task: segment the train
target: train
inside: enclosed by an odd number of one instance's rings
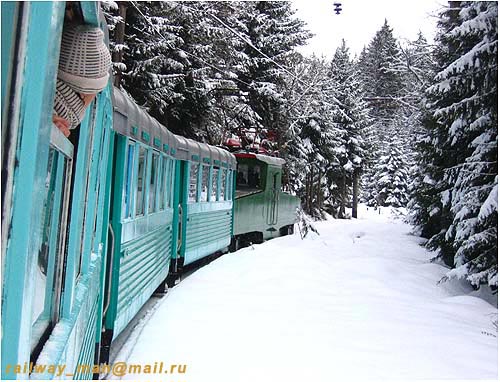
[[[255,243],[292,233],[300,199],[282,190],[283,159],[254,152],[233,152],[173,134],[141,108],[123,91],[113,86],[112,79],[90,104],[80,125],[67,137],[51,122],[63,25],[71,14],[71,21],[101,28],[107,37],[107,26],[98,2],[48,2],[2,2],[2,300],[1,347],[2,379],[51,379],[57,376],[42,366],[65,365],[63,379],[90,379],[98,377],[91,369],[77,366],[107,363],[113,343],[154,293],[164,293],[178,282],[185,267],[198,261]]]

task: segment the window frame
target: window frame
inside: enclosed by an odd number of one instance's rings
[[[212,170],[212,166],[208,165],[202,163],[200,164],[202,169],[200,176],[199,183],[200,184],[199,191],[199,202],[210,202],[211,194],[211,188]],[[206,179],[206,194],[205,199],[202,198],[202,194],[204,183],[204,176],[205,169],[207,174]]]
[[[145,194],[147,194],[148,190],[147,188],[148,174],[149,151],[147,147],[138,143],[139,150],[137,150],[136,170],[134,181],[135,188],[134,192],[135,196],[134,211],[133,215],[135,219],[136,218],[146,216],[147,207],[146,204],[147,199]],[[142,172],[142,177],[141,181],[142,185],[142,205],[141,203],[142,211],[138,213],[139,199],[138,200],[139,192],[139,170],[141,158],[141,150],[143,150],[145,154],[144,157],[144,164]]]
[[[228,173],[227,190],[227,199],[225,200],[234,200],[234,192],[235,188],[234,185],[235,169],[229,169]]]
[[[167,200],[167,208],[173,208],[174,195],[175,191],[175,176],[176,162],[175,158],[171,157],[167,157],[168,159],[169,164],[167,168],[168,174],[167,185],[166,192],[168,197]]]
[[[150,157],[151,158],[150,162],[148,178],[148,202],[147,215],[153,214],[159,211],[158,196],[158,187],[159,165],[161,154],[156,150],[151,150]],[[156,163],[154,162],[156,158]],[[154,180],[154,183],[151,181]]]
[[[224,201],[226,200],[227,192],[227,181],[228,169],[223,167],[221,167],[219,171],[220,173],[220,183],[219,196],[218,200],[220,201]]]
[[[187,203],[192,204],[199,203],[201,199],[200,174],[201,173],[200,168],[200,162],[193,162],[189,161],[189,179],[187,193]],[[193,181],[194,180],[196,181],[196,185],[194,189],[194,200],[193,198],[191,186],[194,184]],[[193,174],[193,168],[197,168],[196,179],[194,179]]]
[[[137,142],[130,139],[127,142],[126,157],[124,169],[123,189],[122,200],[122,221],[126,221],[134,218],[135,205],[136,201],[136,190],[135,181],[138,168],[137,163]]]
[[[219,167],[213,166],[215,167],[211,167],[212,174],[211,185],[212,187],[210,195],[210,201],[213,202],[219,201],[220,196],[220,192],[221,168]],[[215,185],[215,194],[214,191],[214,186]],[[215,184],[214,184],[214,180],[215,180]]]
[[[47,190],[46,201],[50,198],[50,190],[54,193],[49,210],[50,216],[46,217],[50,219],[48,235],[49,244],[48,248],[43,309],[34,321],[31,316],[31,332],[29,340],[30,354],[37,358],[53,328],[65,316],[61,307],[65,292],[65,276],[68,257],[67,247],[70,234],[67,229],[69,225],[70,195],[72,184],[72,178],[74,155],[73,145],[63,135],[55,125],[51,125],[51,132],[49,154],[53,152],[53,158],[47,162],[47,168],[51,165],[53,174],[50,178],[50,184]],[[45,224],[46,219],[40,223]]]

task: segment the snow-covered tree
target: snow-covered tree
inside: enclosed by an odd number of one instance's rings
[[[332,82],[332,91],[338,103],[333,116],[333,121],[338,133],[337,139],[338,143],[334,150],[339,164],[328,174],[332,176],[331,182],[337,181],[338,187],[337,198],[339,206],[339,217],[345,217],[344,209],[347,203],[348,187],[352,184],[352,201],[353,217],[357,217],[357,206],[359,190],[359,180],[369,158],[369,149],[372,138],[371,123],[369,116],[369,107],[363,99],[364,95],[359,77],[359,72],[350,57],[348,47],[343,39],[342,44],[336,51],[330,66],[329,77]]]
[[[240,112],[244,117],[245,109],[240,106],[247,103],[238,90],[236,69],[244,62],[245,58],[241,52],[245,44],[233,35],[231,30],[221,23],[221,17],[228,23],[233,23],[239,14],[235,5],[229,2],[217,2],[210,5],[202,2],[135,2],[127,4],[125,35],[124,44],[117,44],[125,49],[121,66],[123,70],[122,86],[143,106],[156,118],[175,132],[187,136],[207,141],[213,144],[220,144]]]
[[[374,159],[363,177],[364,201],[371,205],[376,205],[378,199],[384,199],[383,195],[377,196],[378,188],[376,181],[383,176],[377,172],[381,167],[374,166],[381,158],[391,156],[389,146],[397,140],[400,145],[407,144],[407,133],[409,129],[409,125],[402,126],[400,122],[401,116],[401,106],[406,103],[405,80],[406,68],[403,64],[404,59],[397,41],[386,19],[384,24],[374,37],[366,49],[362,51],[358,64],[360,70],[363,87],[366,93],[371,109],[370,115],[373,119],[373,129],[375,136],[373,143],[373,153]]]
[[[287,158],[289,163],[289,178],[293,180],[293,189],[301,198],[305,212],[316,218],[324,218],[324,203],[326,199],[330,198],[333,185],[329,183],[326,175],[339,165],[336,148],[340,146],[339,131],[334,124],[334,115],[338,108],[337,101],[333,95],[332,81],[328,76],[328,65],[324,60],[314,57],[304,60],[295,66],[295,77],[289,77],[290,84],[286,94],[293,106],[288,109],[288,118],[291,122],[286,134],[287,139],[286,144],[288,154]],[[300,75],[301,81],[295,80]]]
[[[359,65],[362,72],[363,85],[365,89],[367,96],[374,107],[372,111],[374,117],[391,119],[393,113],[399,106],[397,98],[402,96],[403,80],[401,73],[397,70],[400,59],[401,53],[396,40],[390,27],[386,19],[384,24],[374,37],[368,46],[360,56],[360,60]]]
[[[403,151],[397,143],[390,143],[387,150],[387,154],[380,157],[375,167],[376,178],[374,180],[375,188],[372,195],[373,201],[371,204],[379,206],[388,206],[399,207],[406,206],[408,199],[408,169]]]
[[[498,287],[497,264],[497,230],[497,150],[498,146],[497,85],[497,2],[463,2],[443,11],[440,16],[439,30],[437,38],[438,48],[436,55],[440,69],[428,91],[427,100],[429,114],[426,121],[427,137],[424,141],[422,156],[427,162],[425,167],[426,193],[419,200],[418,218],[421,228],[430,238],[428,246],[439,251],[438,257],[454,268],[445,277],[467,278],[473,285],[488,284],[494,288]]]
[[[287,78],[293,74],[288,63],[296,61],[299,55],[294,48],[305,44],[308,38],[312,36],[305,28],[305,22],[295,17],[295,13],[290,2],[278,1],[273,2],[259,1],[251,2],[240,2],[240,8],[239,27],[246,32],[246,43],[242,53],[249,58],[241,69],[239,76],[242,91],[248,94],[250,107],[259,115],[259,126],[251,125],[246,127],[275,131],[280,147],[283,143],[283,135],[287,129],[290,121],[285,118],[287,106],[287,100],[284,95]]]

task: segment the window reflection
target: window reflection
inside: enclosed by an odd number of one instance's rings
[[[149,196],[148,213],[152,213],[157,211],[156,194],[157,176],[157,172],[159,164],[159,153],[153,153],[152,158],[152,162],[150,179],[149,192]]]
[[[217,199],[217,195],[218,177],[219,169],[215,168],[213,169],[212,178],[212,182],[211,197],[211,201],[216,201]]]
[[[261,169],[259,165],[255,165],[239,164],[237,171],[237,189],[261,189]]]
[[[144,192],[145,184],[145,171],[147,163],[147,153],[146,148],[140,147],[139,153],[138,166],[137,186],[136,209],[136,215],[144,215],[144,201],[145,197]]]
[[[202,175],[201,192],[201,196],[200,201],[204,201],[202,202],[208,201],[208,189],[209,173],[210,167],[208,166],[202,166]]]
[[[188,201],[191,202],[196,202],[197,186],[198,182],[198,178],[199,164],[195,163],[192,163],[190,169],[190,177],[189,188]]]
[[[221,183],[219,200],[225,200],[226,193],[227,177],[227,172],[225,169],[221,169]]]

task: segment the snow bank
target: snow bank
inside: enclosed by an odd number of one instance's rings
[[[446,268],[428,261],[433,255],[419,246],[419,239],[409,234],[410,227],[399,220],[393,220],[386,208],[380,215],[363,207],[359,211],[360,219],[347,221],[331,220],[317,224],[321,236],[313,235],[302,241],[298,235],[280,238],[226,255],[193,274],[169,292],[142,331],[141,336],[127,362],[132,363],[155,363],[187,365],[185,374],[156,375],[144,374],[139,378],[190,382],[203,381],[317,381],[393,379],[497,379],[497,333],[493,323],[497,318],[497,309],[482,299],[470,296],[470,288],[458,281],[436,284],[446,274]],[[127,379],[137,379],[139,375],[127,375]]]

